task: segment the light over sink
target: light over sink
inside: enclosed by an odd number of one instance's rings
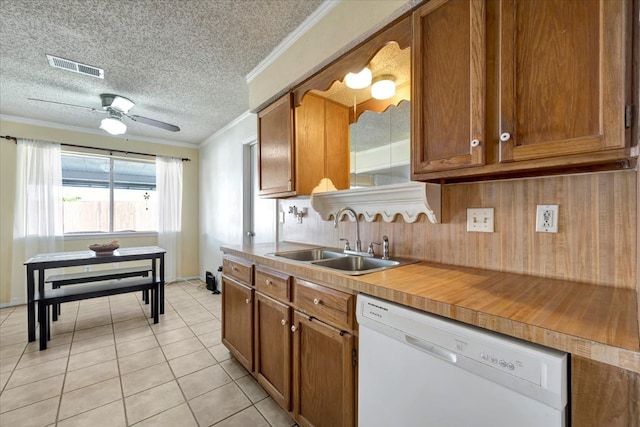
[[[406,259],[384,259],[366,256],[348,254],[333,248],[313,248],[300,250],[273,253],[268,255],[284,258],[294,261],[319,267],[335,271],[343,274],[352,275],[361,275],[376,272],[403,265],[419,262],[418,260]]]

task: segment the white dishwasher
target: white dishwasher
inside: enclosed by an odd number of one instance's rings
[[[358,421],[359,427],[420,426],[431,427],[552,427],[568,425],[567,384],[567,354],[391,303],[360,294],[357,299],[357,317],[359,324]]]

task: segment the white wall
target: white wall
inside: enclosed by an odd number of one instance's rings
[[[206,271],[216,272],[218,267],[222,265],[221,245],[240,245],[243,240],[243,144],[257,138],[257,118],[255,114],[247,114],[210,138],[200,146],[200,159],[201,165],[199,181],[200,196],[200,275],[204,279]]]

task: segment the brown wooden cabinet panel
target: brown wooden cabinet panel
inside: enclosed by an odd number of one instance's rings
[[[485,138],[484,134],[485,112],[485,12],[484,1],[454,0],[432,0],[413,13],[413,26],[414,36],[412,64],[413,69],[412,152],[412,174],[415,179],[426,173],[481,165],[485,164]]]
[[[309,195],[323,178],[329,178],[338,190],[349,188],[349,112],[348,108],[314,94],[305,95],[300,106],[295,109],[296,185],[296,194],[301,195]]]
[[[230,278],[222,276],[222,341],[229,350],[244,367],[251,372],[253,371],[254,331],[253,289],[238,282]]]
[[[291,299],[291,276],[263,267],[257,266],[255,274],[255,283],[256,289],[264,294],[283,302],[289,302]]]
[[[332,289],[318,284],[299,279],[296,279],[295,283],[294,302],[296,308],[301,311],[321,319],[326,322],[342,328],[350,329],[354,329],[354,318],[355,296],[351,294]]]
[[[296,311],[294,315],[294,360],[293,364],[294,404],[295,417],[300,426],[332,427],[353,426],[355,421],[355,409],[354,388],[355,384],[354,339],[352,335],[329,326],[315,319],[313,320]]]
[[[412,180],[461,180],[477,176],[490,177],[528,176],[556,173],[616,169],[633,167],[638,153],[637,141],[631,139],[631,123],[626,123],[627,104],[632,104],[632,0],[564,0],[560,2],[537,0],[432,0],[413,12],[413,44]]]
[[[571,359],[571,411],[572,425],[582,427],[640,427],[640,374],[573,355]]]
[[[263,110],[258,113],[259,172],[260,177],[259,184],[259,196],[284,197],[294,195],[294,146],[293,113],[291,95],[287,94]]]
[[[223,259],[223,274],[232,277],[241,282],[247,285],[253,285],[253,273],[254,269],[253,264],[243,259],[229,256],[225,256]]]
[[[329,178],[337,189],[349,189],[349,109],[341,105],[312,94],[307,94],[302,104],[293,111],[291,100],[292,94],[288,94],[260,112],[258,116],[259,140],[260,188],[259,195],[263,197],[287,197],[299,195],[310,195],[313,189],[318,186],[323,178]]]
[[[518,161],[594,152],[625,147],[625,120],[624,116],[626,59],[625,48],[627,26],[625,20],[630,2],[619,0],[567,0],[559,2],[520,0],[505,0],[500,3],[499,17],[500,35],[499,66],[500,132],[503,137],[500,143],[500,162]]]
[[[291,410],[291,318],[289,306],[278,302],[260,293],[256,293],[255,304],[255,375],[257,380],[273,398],[277,402],[285,409]]]

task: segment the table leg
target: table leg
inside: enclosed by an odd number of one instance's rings
[[[27,266],[27,305],[28,327],[28,341],[30,342],[35,341],[35,327],[35,295],[34,297],[35,289],[35,270],[31,266]]]
[[[159,310],[160,314],[164,314],[164,297],[165,275],[164,263],[165,255],[164,253],[160,255],[160,273],[159,296]]]

